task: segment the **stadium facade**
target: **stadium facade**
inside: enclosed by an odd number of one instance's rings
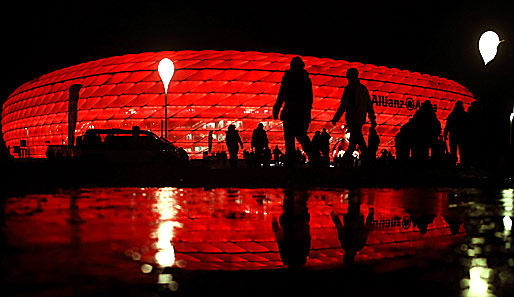
[[[245,149],[249,151],[252,132],[260,122],[264,124],[272,149],[277,145],[284,151],[282,123],[272,118],[272,107],[276,99],[284,71],[289,69],[289,62],[295,55],[271,53],[205,50],[207,51],[174,51],[150,52],[106,58],[69,67],[46,74],[22,85],[11,94],[3,105],[2,116],[2,130],[4,139],[12,156],[19,145],[29,148],[31,157],[44,157],[47,145],[68,144],[68,90],[72,84],[82,84],[79,96],[77,122],[75,135],[81,136],[89,128],[118,128],[131,129],[134,125],[163,136],[164,104],[164,88],[157,70],[159,61],[164,58],[171,58],[176,68],[168,89],[168,103],[167,112],[168,140],[185,149],[192,158],[199,158],[208,147],[208,133],[212,130],[213,152],[226,150],[224,139],[228,125],[235,124],[243,140]],[[336,153],[338,144],[347,137],[342,119],[335,128],[329,122],[338,108],[343,90],[347,82],[345,75],[347,68],[354,67],[359,70],[361,81],[368,89],[372,97],[378,125],[377,130],[381,140],[380,150],[386,149],[394,153],[394,137],[423,101],[430,100],[436,108],[438,118],[443,126],[456,101],[461,99],[467,107],[474,100],[473,95],[466,88],[454,81],[435,76],[380,66],[324,58],[302,57],[313,84],[314,101],[312,111],[312,122],[309,129],[309,136],[326,127],[332,137],[331,150]],[[369,125],[363,128],[366,139]]]

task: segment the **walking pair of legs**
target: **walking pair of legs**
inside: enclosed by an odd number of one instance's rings
[[[367,147],[362,131],[362,125],[353,125],[348,127],[350,134],[349,145],[347,151],[344,153],[343,158],[344,161],[350,161],[353,153],[357,148],[357,144],[361,153],[360,157],[362,161],[363,160],[367,160],[368,155],[368,151]]]
[[[303,123],[299,121],[297,122],[284,122],[283,124],[285,145],[286,151],[286,166],[293,166],[298,163],[296,161],[296,157],[295,138],[301,144],[302,148],[307,155],[311,163],[316,162],[319,158],[316,157],[314,152],[312,148],[312,144],[310,139],[307,134],[308,124]]]

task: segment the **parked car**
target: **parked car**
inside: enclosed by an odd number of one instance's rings
[[[138,162],[147,163],[168,162],[185,163],[189,160],[189,156],[183,149],[176,146],[165,139],[159,137],[152,132],[139,129],[139,127],[133,127],[133,130],[115,129],[88,129],[83,136],[77,137],[76,145],[70,155],[69,148],[60,148],[60,146],[49,146],[47,153],[47,157],[65,157],[70,156],[84,160],[92,160],[110,162]]]

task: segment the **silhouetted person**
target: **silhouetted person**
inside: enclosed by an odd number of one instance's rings
[[[272,220],[272,228],[275,234],[279,251],[283,264],[288,266],[288,268],[298,268],[306,263],[310,250],[311,245],[310,222],[310,217],[307,206],[308,193],[304,191],[296,192],[290,189],[285,189],[284,192],[283,212],[278,221],[274,216]]]
[[[429,156],[430,149],[434,150],[437,143],[438,137],[441,133],[441,124],[437,118],[436,113],[430,101],[426,100],[421,105],[419,109],[415,113],[413,117],[414,126],[413,131],[414,144],[413,149],[413,158],[420,161],[427,160]]]
[[[414,122],[411,117],[408,122],[401,127],[400,130],[395,137],[395,144],[396,154],[397,160],[401,161],[405,161],[409,159],[411,155],[411,151],[413,150],[414,142]]]
[[[349,84],[344,89],[339,108],[331,121],[334,126],[345,112],[345,121],[350,133],[350,137],[348,149],[342,157],[346,160],[352,160],[352,155],[358,145],[361,152],[362,159],[366,159],[368,156],[367,146],[362,133],[362,127],[366,121],[366,116],[367,114],[371,122],[371,127],[377,127],[376,119],[368,90],[358,79],[358,70],[355,68],[351,68],[347,70],[346,76]]]
[[[444,211],[443,217],[450,229],[451,235],[459,234],[460,229],[461,225],[465,224],[466,220],[466,208],[459,204],[455,204],[455,203],[450,201],[452,197],[448,197],[448,203]]]
[[[330,162],[330,158],[329,154],[330,150],[330,141],[331,137],[329,133],[327,132],[326,128],[323,128],[323,129],[320,136],[321,136],[321,151],[323,158],[325,164],[331,163]]]
[[[316,131],[312,139],[312,147],[314,151],[321,153],[321,133],[320,131]]]
[[[465,112],[463,102],[459,100],[456,102],[454,107],[452,111],[449,115],[447,119],[446,125],[444,129],[444,139],[449,141],[450,153],[453,162],[457,163],[457,152],[458,150],[461,158],[461,162],[466,159],[467,141],[467,130],[469,129],[469,125],[466,110]]]
[[[276,145],[273,151],[273,160],[275,164],[275,165],[279,165],[280,161],[281,158],[283,153],[282,153],[278,147],[278,145]]]
[[[368,146],[369,156],[370,160],[376,160],[376,157],[380,143],[380,139],[378,134],[375,128],[371,127],[369,130],[368,141]]]
[[[428,227],[433,221],[438,211],[438,204],[439,198],[435,191],[420,191],[416,189],[405,189],[399,197],[400,201],[404,201],[404,209],[409,215],[413,228],[417,227],[421,234],[426,234],[428,231]]]
[[[228,131],[226,133],[226,142],[227,148],[229,152],[230,158],[230,163],[232,168],[237,168],[239,145],[243,150],[243,143],[235,126],[233,124],[228,127]]]
[[[305,65],[300,57],[294,57],[290,63],[290,69],[285,71],[281,84],[278,96],[273,108],[273,118],[278,120],[280,112],[280,118],[283,122],[286,160],[286,165],[290,166],[294,166],[295,162],[295,138],[300,143],[303,149],[308,155],[310,160],[315,162],[316,157],[312,150],[312,146],[311,141],[307,135],[307,131],[311,120],[311,113],[313,98],[312,85],[308,72],[304,69]]]
[[[412,203],[410,207],[406,209],[410,216],[411,221],[413,227],[417,227],[419,232],[422,234],[426,234],[428,231],[428,225],[432,223],[435,217],[434,209],[433,205],[434,201],[428,197],[417,197],[418,200]]]
[[[263,163],[264,155],[264,150],[268,148],[268,138],[266,132],[262,123],[259,123],[256,129],[255,128],[252,134],[251,146],[254,151],[257,163]]]
[[[343,263],[348,264],[354,263],[355,257],[358,251],[359,251],[365,246],[369,233],[371,230],[374,217],[374,209],[370,207],[366,221],[360,211],[360,203],[361,205],[360,197],[353,195],[355,194],[350,193],[348,208],[347,214],[343,214],[343,223],[334,211],[331,212],[331,218],[338,232],[338,237],[342,248],[345,252],[344,254]]]

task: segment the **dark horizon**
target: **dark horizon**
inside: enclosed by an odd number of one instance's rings
[[[7,64],[3,67],[10,73],[2,89],[2,103],[19,86],[39,76],[59,69],[89,61],[121,55],[151,51],[180,50],[228,50],[274,52],[371,64],[448,78],[462,84],[474,93],[479,89],[484,66],[477,47],[479,35],[487,30],[496,30],[502,39],[513,40],[513,32],[507,31],[514,27],[514,12],[499,4],[489,3],[484,7],[475,7],[468,4],[434,3],[430,5],[400,3],[390,4],[367,2],[363,4],[311,4],[305,7],[296,5],[291,0],[284,3],[261,2],[251,5],[228,1],[224,3],[208,3],[164,4],[151,2],[136,6],[120,6],[110,3],[69,4],[65,5],[40,3],[26,7],[19,6],[9,11],[10,15],[2,20],[3,34],[9,45],[6,50]]]

